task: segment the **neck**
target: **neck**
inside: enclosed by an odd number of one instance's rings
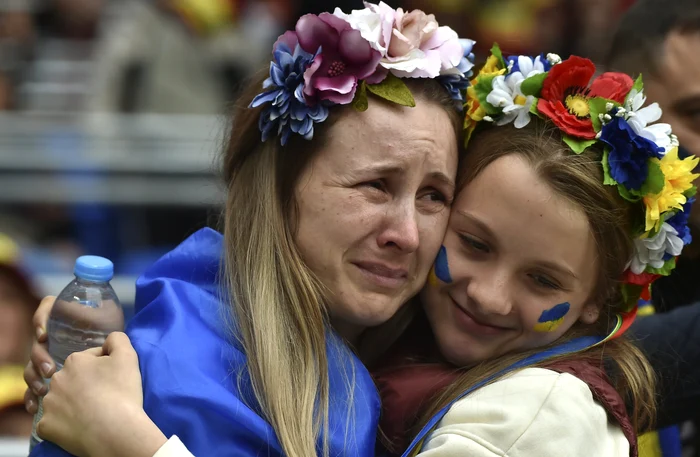
[[[344,321],[337,319],[331,319],[331,324],[334,330],[353,347],[357,347],[363,333],[366,327]]]

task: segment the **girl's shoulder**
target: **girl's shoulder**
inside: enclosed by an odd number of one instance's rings
[[[595,399],[588,384],[572,374],[543,368],[527,368],[506,376],[477,390],[454,403],[428,438],[421,453],[432,456],[470,455],[477,457],[484,456],[535,456],[542,457],[566,455],[575,456],[629,456],[629,442],[618,425],[610,422],[605,408]]]

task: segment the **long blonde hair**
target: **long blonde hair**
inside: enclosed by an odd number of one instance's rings
[[[274,429],[285,454],[291,457],[316,455],[319,434],[328,429],[329,375],[327,365],[326,342],[328,293],[311,270],[307,267],[295,242],[295,228],[297,224],[295,189],[299,176],[325,142],[330,128],[348,107],[333,107],[326,121],[316,126],[313,141],[307,141],[293,135],[286,146],[281,146],[276,136],[262,144],[258,121],[261,109],[248,109],[249,101],[262,90],[262,76],[250,85],[235,107],[229,138],[223,157],[223,177],[227,186],[227,198],[224,217],[224,235],[226,250],[225,279],[230,291],[236,335],[246,354],[255,397],[264,416]],[[406,80],[415,98],[439,104],[449,113],[457,133],[459,129],[459,118],[447,91],[435,80]],[[329,455],[328,443],[324,438],[322,455]],[[372,98],[369,103],[384,103],[378,99]]]
[[[596,325],[575,324],[556,344],[579,336],[606,334],[611,327],[615,314],[623,310],[624,304],[618,281],[632,256],[632,235],[633,213],[629,203],[621,198],[614,187],[603,185],[602,150],[593,146],[577,156],[563,142],[560,132],[548,121],[533,119],[527,127],[518,130],[511,125],[496,128],[488,127],[475,133],[461,162],[457,189],[462,189],[491,163],[502,156],[517,154],[524,158],[537,173],[556,192],[581,208],[587,216],[596,244],[598,261],[600,266],[596,289],[592,291],[592,299],[602,306],[600,319]],[[551,359],[538,365],[542,366],[563,359],[580,358],[604,365],[613,373],[612,381],[619,394],[632,405],[631,418],[638,432],[651,427],[655,413],[655,376],[646,358],[634,344],[622,337],[577,354]],[[415,434],[436,413],[461,393],[481,380],[489,378],[516,362],[545,349],[539,348],[515,354],[509,354],[461,371],[456,381],[434,397],[416,425]]]

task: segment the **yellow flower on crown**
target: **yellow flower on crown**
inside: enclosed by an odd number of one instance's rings
[[[469,141],[472,133],[478,122],[482,121],[486,113],[478,100],[474,87],[477,83],[480,76],[497,76],[506,73],[506,68],[499,68],[501,60],[496,56],[492,54],[488,58],[483,66],[475,78],[471,80],[471,83],[467,90],[466,112],[464,124],[464,128],[466,132],[465,141]]]
[[[646,221],[645,230],[658,229],[662,220],[662,214],[673,209],[682,209],[682,205],[686,202],[685,192],[693,186],[693,181],[700,175],[691,173],[700,159],[697,157],[688,157],[682,160],[678,156],[678,148],[674,147],[664,155],[663,159],[650,159],[658,163],[664,175],[665,184],[662,190],[657,194],[645,196],[643,200],[646,206]]]

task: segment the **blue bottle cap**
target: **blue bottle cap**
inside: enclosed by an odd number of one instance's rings
[[[99,282],[105,282],[111,280],[113,276],[114,267],[112,262],[105,258],[97,256],[88,256],[80,256],[76,261],[74,271],[75,276],[81,279]]]

